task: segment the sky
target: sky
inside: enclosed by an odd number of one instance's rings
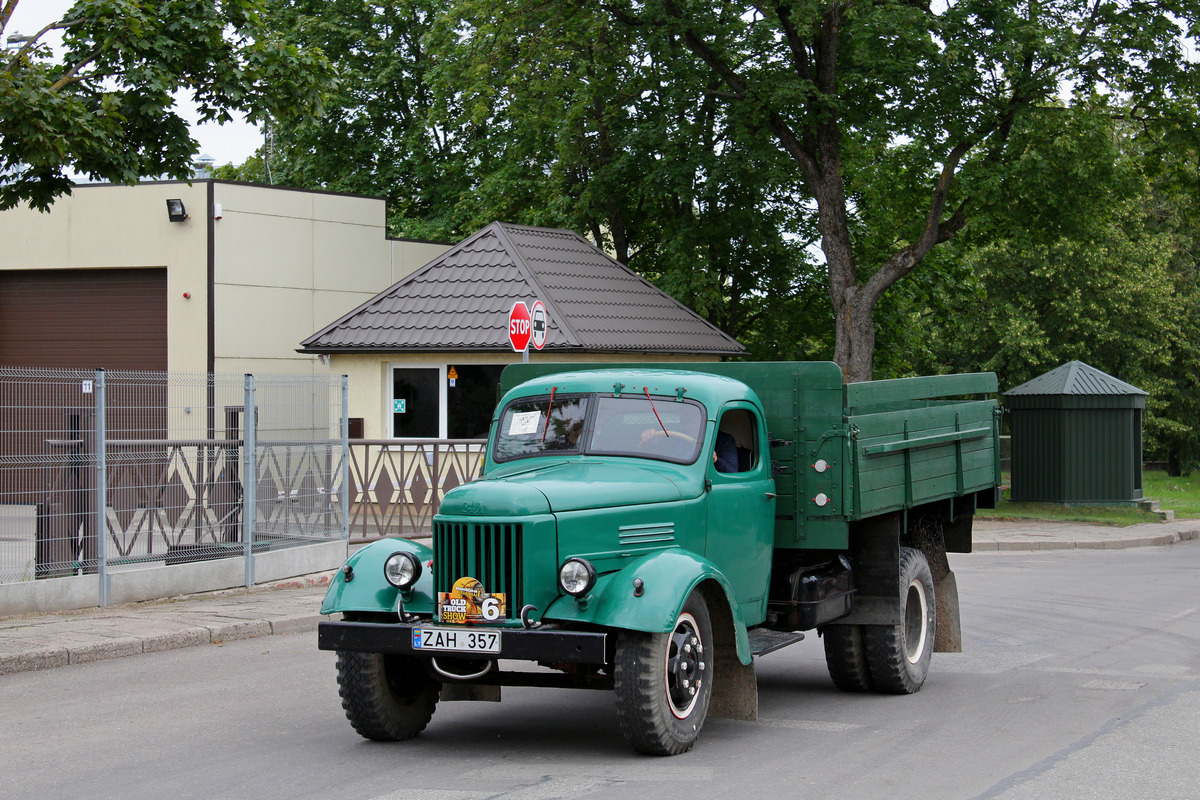
[[[241,164],[262,145],[263,138],[256,127],[242,120],[222,125],[211,123],[201,125],[195,122],[198,116],[194,106],[185,99],[177,99],[177,107],[179,115],[189,121],[192,135],[198,141],[200,154],[211,156],[216,165]],[[17,33],[33,35],[47,24],[59,20],[73,4],[73,0],[25,0],[19,3],[4,32],[5,37]],[[54,39],[47,39],[53,45]]]

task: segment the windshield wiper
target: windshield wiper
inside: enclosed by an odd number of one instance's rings
[[[553,406],[553,401],[557,386],[553,386],[552,389],[547,409],[547,414],[542,436],[540,440],[544,443],[549,424]]]
[[[666,437],[670,436],[657,411],[652,398],[649,393],[648,387],[643,386],[644,390],[653,412]]]

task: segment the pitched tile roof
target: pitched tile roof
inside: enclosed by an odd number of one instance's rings
[[[1007,396],[1020,396],[1024,395],[1039,396],[1079,395],[1106,396],[1146,395],[1146,392],[1097,369],[1083,362],[1075,360],[1062,365],[1004,393]]]
[[[544,351],[675,353],[736,356],[745,353],[742,345],[572,231],[494,222],[336,321],[304,340],[300,353],[377,352],[405,350],[511,350],[507,335],[507,320],[514,301],[543,301],[550,326]]]

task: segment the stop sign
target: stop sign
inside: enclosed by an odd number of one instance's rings
[[[526,352],[530,341],[532,327],[530,311],[524,302],[518,301],[513,304],[509,315],[508,324],[508,337],[513,350],[517,352]]]

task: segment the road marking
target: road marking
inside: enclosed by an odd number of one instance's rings
[[[1140,667],[1133,670],[1118,670],[1094,668],[1036,666],[1029,668],[1033,671],[1080,676],[1091,676],[1101,678],[1129,678],[1132,674],[1142,676],[1152,676],[1156,678],[1171,680],[1190,680],[1195,676],[1185,667],[1175,667],[1167,665],[1156,667]]]
[[[579,797],[624,783],[637,782],[703,782],[713,779],[712,767],[674,767],[642,766],[634,764],[614,768],[586,769],[568,776],[547,775],[544,766],[490,766],[462,774],[462,780],[486,780],[494,785],[498,780],[519,784],[507,789],[491,789],[487,791],[448,789],[405,789],[375,797],[370,800],[483,800],[490,798],[509,800],[555,800],[566,797]]]
[[[1038,661],[1050,657],[1050,653],[990,652],[956,653],[936,653],[931,669],[938,673],[997,674],[1011,670],[1026,667]]]
[[[673,766],[654,760],[647,763],[634,762],[611,767],[596,765],[580,765],[573,767],[573,779],[596,779],[606,781],[656,781],[667,782],[712,780],[713,767],[695,766]],[[498,764],[485,766],[462,774],[463,779],[475,777],[491,780],[498,779],[528,783],[554,777],[547,774],[545,765],[531,764],[527,766]]]
[[[1081,688],[1109,691],[1119,690],[1120,691],[1135,691],[1148,685],[1142,682],[1094,680],[1084,684],[1081,684]]]
[[[768,727],[823,732],[844,732],[862,730],[868,726],[860,724],[813,720],[765,719],[761,718],[752,724]]]
[[[439,789],[404,789],[374,798],[370,800],[484,800],[484,798],[496,796],[495,792],[447,790]]]

